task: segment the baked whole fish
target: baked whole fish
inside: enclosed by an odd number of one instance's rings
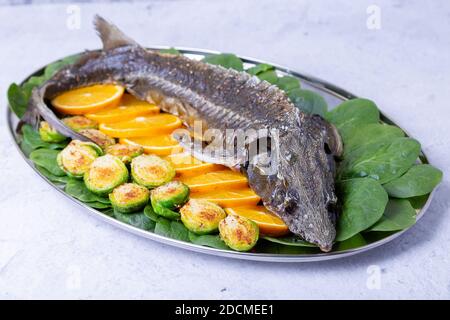
[[[204,128],[213,128],[221,138],[209,139],[202,136],[188,142],[185,135],[177,136],[184,147],[201,146],[192,150],[197,158],[211,162],[217,162],[242,171],[248,178],[250,186],[261,198],[266,208],[280,216],[293,233],[318,246],[324,251],[331,250],[335,236],[336,208],[337,199],[334,189],[334,157],[342,152],[341,139],[335,128],[319,116],[306,114],[297,109],[282,90],[273,85],[248,74],[190,59],[181,55],[166,54],[146,49],[125,35],[118,28],[96,15],[94,23],[103,43],[103,50],[84,53],[76,63],[61,70],[45,83],[33,90],[28,110],[22,121],[36,125],[41,116],[60,133],[74,139],[89,140],[64,125],[44,102],[65,91],[79,87],[102,83],[113,83],[122,85],[132,94],[139,98],[159,105],[163,111],[177,115],[182,119],[188,129],[193,130],[196,121],[200,121]],[[254,133],[246,135],[242,147],[236,148],[237,132],[243,131]],[[266,147],[263,152],[254,146],[262,145],[262,137],[266,139]],[[224,132],[232,129],[235,134],[229,135]],[[254,132],[265,132],[261,136]]]

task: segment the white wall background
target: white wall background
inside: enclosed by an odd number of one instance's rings
[[[69,1],[11,1],[0,1],[0,82],[1,100],[0,139],[0,298],[254,298],[258,299],[291,298],[450,298],[450,235],[449,206],[450,140],[449,136],[450,66],[450,2],[444,1],[361,0],[273,1],[262,0],[221,1],[179,0],[163,1],[79,2],[81,22],[79,29],[67,29]],[[115,22],[144,46],[156,44],[205,48],[241,54],[275,62],[320,77],[377,102],[380,108],[421,141],[432,162],[444,171],[444,180],[426,216],[402,237],[383,247],[343,260],[309,264],[280,264],[237,261],[197,254],[158,244],[129,234],[94,219],[48,186],[23,162],[7,134],[5,120],[6,90],[10,82],[21,80],[32,71],[51,61],[86,48],[97,48],[100,44],[91,26],[91,19],[96,12]],[[380,8],[381,29],[367,28],[367,8],[374,4]],[[372,264],[381,271],[379,290],[367,285]]]

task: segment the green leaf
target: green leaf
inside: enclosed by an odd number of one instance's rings
[[[162,217],[160,217],[156,223],[154,231],[155,233],[160,235],[178,240],[189,242],[188,230],[181,222],[177,221],[172,221]]]
[[[198,235],[192,232],[189,232],[188,235],[190,242],[191,242],[198,245],[206,246],[218,249],[229,249],[227,245],[222,240],[219,235]]]
[[[292,76],[285,76],[279,78],[276,84],[280,89],[286,91],[284,92],[288,93],[292,90],[296,89],[300,89],[300,80]]]
[[[70,64],[74,63],[79,57],[78,53],[75,55],[69,56],[51,64],[47,66],[44,72],[44,76],[45,80],[46,80],[50,79],[53,75],[63,67]]]
[[[272,70],[273,71],[266,71],[259,74],[256,76],[262,80],[264,80],[272,84],[276,84],[278,79],[277,73],[276,72]]]
[[[176,55],[180,55],[182,53],[176,49],[172,47],[173,48],[166,49],[162,49],[158,51],[161,53],[172,54]]]
[[[138,228],[141,229],[149,231],[153,231],[155,227],[155,222],[146,217],[143,212],[131,213],[122,213],[116,210],[114,210],[114,217],[118,220]]]
[[[83,202],[99,202],[110,205],[110,201],[108,198],[97,195],[88,190],[83,181],[74,178],[70,178],[67,182],[65,188],[65,192],[77,199]]]
[[[414,197],[412,197],[407,199],[411,204],[414,209],[419,209],[423,208],[429,197],[429,194],[428,194],[420,196]]]
[[[370,227],[380,219],[383,214],[388,200],[388,196],[385,190],[377,181],[367,178],[360,178],[340,182],[337,185],[338,191],[338,195],[342,200],[342,212],[338,220],[336,241],[343,241],[348,239],[360,232]]]
[[[424,195],[430,193],[442,180],[442,171],[428,164],[413,165],[404,175],[383,185],[390,196],[398,198],[406,198]]]
[[[86,204],[91,207],[97,209],[102,209],[111,208],[111,205],[100,202],[87,202]]]
[[[289,236],[281,237],[274,238],[276,237],[265,236],[260,237],[266,240],[272,242],[288,246],[292,246],[311,247],[317,247],[316,245],[309,243],[298,237],[293,235]]]
[[[32,89],[40,85],[47,80],[45,77],[46,76],[33,76],[28,79],[27,82],[22,85],[22,89],[28,101],[31,96]]]
[[[402,199],[390,199],[386,206],[385,211],[383,215],[380,220],[373,225],[368,231],[396,231],[405,229],[413,225],[416,221],[416,211],[411,205],[409,201]]]
[[[243,64],[242,60],[235,55],[233,54],[225,53],[221,53],[223,54],[219,54],[215,55],[214,54],[204,57],[203,60],[204,62],[216,65],[219,65],[225,68],[229,68],[234,69],[238,71],[243,71]]]
[[[332,110],[325,114],[325,118],[332,123],[337,126],[344,141],[347,140],[350,133],[355,127],[367,124],[376,123],[380,122],[380,116],[378,108],[372,101],[365,99],[353,99],[344,102]]]
[[[61,183],[65,184],[68,182],[69,178],[68,176],[57,176],[53,174],[43,167],[39,166],[40,165],[35,165],[36,169],[43,175],[51,181],[57,183]]]
[[[246,70],[246,72],[252,75],[257,75],[263,73],[267,71],[271,71],[275,69],[274,67],[268,64],[263,63],[254,66]]]
[[[58,143],[52,143],[44,142],[41,138],[39,133],[30,126],[30,125],[27,124],[22,127],[23,141],[32,149],[44,148],[49,149],[62,149],[67,145],[68,141],[66,141]]]
[[[39,166],[44,168],[52,174],[56,176],[66,176],[65,172],[58,167],[57,163],[56,158],[59,152],[60,151],[48,149],[38,149],[31,152],[29,157],[35,164]]]
[[[338,243],[336,249],[336,251],[342,251],[356,248],[361,247],[366,245],[367,243],[363,236],[359,233],[355,234],[355,235],[348,239]]]
[[[144,214],[150,219],[156,222],[158,221],[161,216],[154,212],[153,207],[149,203],[144,209]]]
[[[420,143],[413,139],[404,137],[391,140],[374,143],[359,148],[346,157],[341,164],[339,170],[339,175],[340,179],[344,179],[362,177],[369,177],[378,181],[382,184],[386,183],[400,176],[408,170],[416,161],[420,152]]]
[[[312,91],[298,88],[290,90],[288,94],[289,97],[296,107],[297,107],[301,110],[306,113],[312,114],[316,114],[324,116],[328,109],[327,104],[324,98],[318,94]]]
[[[22,88],[15,83],[12,83],[9,87],[7,93],[7,94],[9,105],[12,111],[16,114],[18,118],[22,118],[26,111],[28,102],[28,98],[23,91]]]
[[[361,147],[365,146],[369,144],[376,143],[380,141],[390,141],[396,138],[400,137],[404,137],[404,132],[399,128],[395,126],[376,123],[378,124],[372,124],[364,125],[357,127],[350,131],[350,134],[344,142],[344,157],[349,154],[353,151]]]

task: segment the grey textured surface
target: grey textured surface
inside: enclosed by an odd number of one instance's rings
[[[381,15],[381,29],[368,29],[366,23],[370,15],[366,11],[372,1],[266,1],[159,1],[124,3],[81,3],[81,28],[72,30],[66,27],[68,3],[0,6],[1,73],[2,115],[6,104],[5,92],[10,82],[19,81],[39,67],[53,60],[83,49],[99,47],[99,42],[90,25],[93,13],[99,13],[115,22],[140,43],[196,47],[236,53],[275,62],[320,77],[377,102],[380,108],[421,141],[432,162],[444,171],[444,179],[428,212],[422,220],[402,237],[387,245],[365,254],[338,261],[309,264],[290,264],[256,263],[211,257],[161,245],[126,233],[92,218],[44,183],[21,159],[7,135],[4,116],[0,118],[0,257],[0,298],[280,298],[450,298],[450,242],[449,199],[450,139],[448,134],[450,66],[450,3],[446,1],[377,1]]]

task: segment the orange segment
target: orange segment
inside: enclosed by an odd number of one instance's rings
[[[191,195],[192,198],[200,199],[204,199],[215,203],[223,207],[229,207],[248,206],[255,205],[260,201],[260,197],[250,188],[242,188],[244,189],[228,190],[215,190],[211,192],[196,192]]]
[[[158,135],[146,137],[130,138],[124,138],[120,139],[120,143],[142,146],[145,152],[158,155],[163,156],[169,155],[176,152],[180,152],[184,149],[178,144],[178,141],[173,138],[171,134],[165,134],[163,135]]]
[[[110,107],[114,106],[118,104],[124,92],[124,88],[117,85],[93,85],[68,91],[59,95],[52,100],[52,104],[57,111],[64,114],[76,115],[94,112]]]
[[[229,190],[233,188],[238,188],[247,186],[247,178],[240,173],[229,170],[223,170],[221,171],[208,172],[197,176],[182,176],[178,179],[190,187],[191,192],[205,192],[221,190],[225,189]]]
[[[85,115],[88,118],[96,121],[100,123],[110,123],[123,121],[132,119],[136,117],[155,114],[159,113],[160,108],[156,106],[145,101],[139,100],[133,96],[129,94],[124,94],[117,107],[111,108],[94,113],[89,113]]]
[[[140,137],[155,135],[160,135],[165,133],[169,133],[182,126],[181,120],[177,117],[173,115],[165,113],[147,116],[141,116],[130,120],[111,123],[104,123],[100,124],[99,129],[103,132],[113,137],[121,138]]]
[[[182,175],[186,177],[189,176],[198,175],[214,171],[225,170],[226,167],[216,164],[203,162],[193,157],[189,153],[180,153],[172,154],[166,157],[166,160],[170,162],[175,169],[178,175]]]
[[[289,230],[285,223],[277,216],[269,211],[263,206],[250,206],[248,207],[226,208],[225,211],[229,214],[233,214],[245,217],[255,222],[259,227],[262,234],[273,236],[281,236],[287,234]]]

